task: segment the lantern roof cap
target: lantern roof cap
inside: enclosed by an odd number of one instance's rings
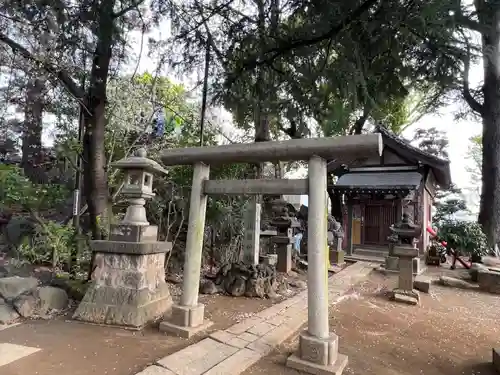
[[[140,148],[135,151],[134,156],[130,156],[122,159],[112,164],[113,167],[124,170],[141,170],[153,173],[157,172],[161,174],[167,174],[167,170],[164,169],[160,164],[155,161],[151,159],[147,158],[147,152],[144,148]]]

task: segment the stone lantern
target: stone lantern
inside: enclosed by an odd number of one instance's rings
[[[146,199],[150,199],[154,197],[153,188],[153,173],[167,174],[166,170],[153,160],[147,158],[146,150],[141,148],[137,150],[135,156],[123,159],[113,164],[113,166],[125,172],[125,182],[121,192],[124,197],[128,200],[129,204],[124,218],[121,224],[142,225],[146,226],[150,224],[147,220],[145,207]]]
[[[411,304],[416,304],[420,301],[418,291],[413,289],[414,279],[414,260],[418,255],[418,250],[415,245],[417,239],[421,233],[421,227],[412,223],[405,213],[400,224],[391,226],[390,230],[397,239],[397,241],[393,248],[393,256],[398,257],[399,275],[398,286],[393,292],[392,297],[394,300]]]
[[[287,206],[287,202],[281,199],[274,200],[273,210],[274,218],[270,221],[271,225],[277,229],[277,235],[273,237],[272,241],[275,245],[277,260],[276,268],[278,272],[289,273],[292,267],[292,255],[293,233],[294,229],[300,227],[300,223],[295,217],[290,215]]]
[[[124,218],[121,223],[110,225],[110,240],[91,241],[90,246],[95,254],[92,277],[92,284],[72,317],[78,320],[92,323],[140,328],[149,322],[161,317],[173,305],[169,290],[165,280],[164,262],[166,253],[171,249],[171,243],[158,240],[158,227],[149,224],[146,217],[145,202],[155,196],[152,189],[153,173],[165,174],[166,170],[154,161],[146,158],[146,151],[140,148],[134,156],[120,160],[114,166],[125,171],[125,182],[122,192],[129,204]]]

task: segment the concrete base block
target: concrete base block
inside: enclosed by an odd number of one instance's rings
[[[345,263],[345,258],[344,260],[345,255],[345,251],[341,250],[330,250],[330,253],[329,258],[331,264],[340,265],[346,264]]]
[[[408,291],[406,290],[396,289],[392,291],[391,296],[391,300],[398,302],[407,304],[412,305],[418,305],[420,301],[420,296],[418,291],[416,290]]]
[[[264,255],[260,256],[260,261],[264,264],[271,266],[276,266],[278,259],[278,255],[276,254],[267,254],[269,255]]]
[[[305,331],[300,334],[299,343],[299,349],[297,355],[293,355],[288,358],[286,365],[297,370],[313,374],[333,374],[340,375],[347,364],[347,357],[343,355],[338,355],[338,336],[330,333],[330,337],[326,339],[322,339],[315,337]]]
[[[213,324],[212,322],[204,320],[204,304],[199,304],[194,306],[188,306],[176,305],[172,306],[172,313],[169,321],[165,321],[160,323],[159,329],[161,332],[170,333],[183,338],[188,338],[206,329]]]
[[[493,368],[494,368],[496,372],[500,374],[500,349],[493,348],[492,351],[492,358]]]
[[[399,258],[394,256],[387,256],[385,259],[385,269],[388,270],[399,271]]]
[[[287,273],[291,271],[292,267],[292,249],[291,245],[288,245],[284,246],[278,246],[277,251],[277,258],[276,269],[278,272],[282,272]]]
[[[414,289],[424,293],[429,293],[430,287],[432,283],[432,279],[429,277],[420,275],[415,277],[414,284]]]
[[[192,327],[180,326],[167,321],[161,322],[159,326],[159,331],[165,333],[175,336],[183,338],[190,338],[206,330],[212,326],[214,323],[208,320],[204,320],[203,324],[196,327]]]
[[[288,358],[286,362],[286,366],[294,369],[300,371],[311,374],[318,375],[341,375],[343,371],[347,365],[348,361],[348,357],[346,355],[338,354],[336,362],[332,365],[322,365],[307,361],[302,359],[297,355],[292,355]]]

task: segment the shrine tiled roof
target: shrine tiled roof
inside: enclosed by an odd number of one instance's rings
[[[412,145],[402,138],[394,134],[384,127],[378,124],[374,132],[379,133],[383,136],[384,147],[391,149],[395,151],[402,156],[413,161],[431,168],[438,184],[442,187],[448,187],[451,183],[451,179],[450,164],[449,160],[443,159],[422,150]]]

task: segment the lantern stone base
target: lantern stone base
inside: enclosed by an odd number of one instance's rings
[[[416,290],[411,290],[395,289],[391,292],[390,299],[394,301],[411,305],[418,305],[420,301],[420,295],[418,291]]]
[[[102,253],[96,252],[95,257],[95,267],[92,277],[92,283],[74,314],[73,319],[89,323],[111,325],[139,329],[143,327],[148,323],[162,317],[167,310],[172,306],[172,301],[168,286],[165,282],[164,269],[165,252],[149,254],[128,254]],[[114,243],[108,240],[110,245]]]
[[[160,332],[169,333],[175,336],[185,338],[189,338],[209,328],[213,323],[210,321],[204,319],[204,304],[198,304],[195,306],[184,306],[175,304],[172,308],[172,313],[169,320],[161,322],[159,328]]]
[[[336,265],[341,266],[345,264],[345,258],[344,260],[345,255],[345,251],[341,250],[330,250],[330,252],[329,259],[331,264],[335,264]]]
[[[286,366],[301,371],[317,375],[326,375],[328,374],[341,375],[348,362],[348,357],[338,353],[338,336],[330,333],[330,337],[326,339],[320,339],[311,335],[306,331],[299,336],[299,349],[297,354],[292,355],[287,359]]]

